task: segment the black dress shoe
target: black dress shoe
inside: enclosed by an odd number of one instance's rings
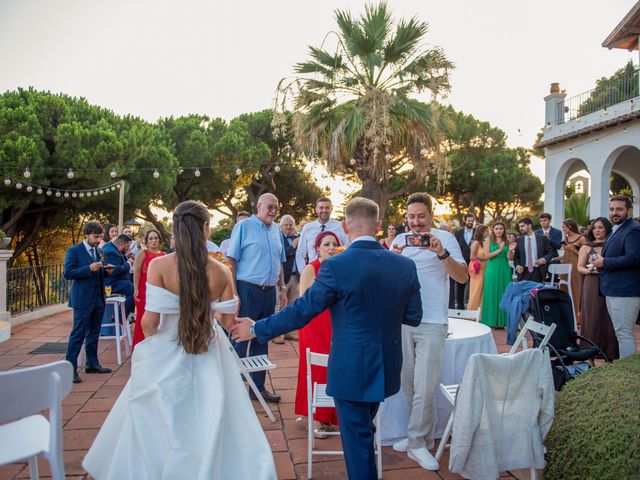
[[[82,382],[81,377],[80,379],[79,375],[77,371],[74,371],[73,376],[73,383],[77,384]]]
[[[273,403],[278,403],[281,399],[281,397],[266,390],[264,390],[260,392],[265,401]],[[251,389],[250,394],[250,398],[253,400],[257,400],[257,398],[253,391]]]
[[[103,374],[110,373],[113,371],[109,368],[103,367],[99,365],[91,366],[90,367],[89,365],[85,367],[85,373],[99,373]]]

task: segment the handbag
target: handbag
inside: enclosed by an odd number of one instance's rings
[[[472,276],[476,275],[479,273],[481,265],[480,264],[479,260],[476,258],[474,259],[469,262],[468,273]]]

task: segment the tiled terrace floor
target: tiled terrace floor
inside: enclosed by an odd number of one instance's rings
[[[63,402],[63,420],[65,473],[69,479],[89,478],[80,464],[111,408],[130,375],[130,360],[117,367],[114,340],[101,341],[99,356],[102,364],[113,369],[114,373],[106,375],[81,373],[83,382],[73,386],[72,392]],[[279,367],[270,373],[270,387],[282,396],[282,401],[273,409],[278,421],[272,424],[254,401],[259,418],[272,448],[279,479],[306,479],[306,432],[296,424],[293,409],[297,376],[298,353],[297,342],[287,342],[283,345],[270,344],[270,357]],[[71,312],[66,312],[14,327],[11,339],[0,344],[0,371],[37,365],[64,359],[64,354],[29,354],[32,350],[48,342],[66,342],[71,323]],[[393,451],[391,447],[383,447],[383,479],[457,479],[461,477],[448,471],[448,449],[441,461],[441,469],[437,472],[428,472],[420,468],[404,454]],[[346,475],[342,459],[334,457],[321,457],[314,462],[314,479],[345,479]],[[0,467],[0,479],[16,479],[29,478],[29,471],[25,463]],[[493,335],[500,352],[507,351],[504,331],[496,330]],[[529,470],[504,472],[501,478],[529,479]],[[50,475],[47,461],[40,461],[41,478],[46,478]],[[338,444],[339,438],[320,440],[328,449],[333,444]],[[640,341],[640,327],[636,326],[636,335]]]

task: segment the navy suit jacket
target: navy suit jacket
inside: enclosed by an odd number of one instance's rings
[[[548,237],[549,243],[553,251],[553,258],[558,257],[558,250],[563,246],[561,245],[562,239],[562,232],[558,229],[550,226],[549,239]],[[542,228],[535,230],[535,234],[538,235],[544,236],[544,232]]]
[[[64,277],[69,280],[72,280],[70,295],[68,305],[73,308],[80,309],[91,307],[97,301],[104,303],[104,270],[100,269],[94,272],[91,271],[89,265],[94,261],[82,242],[71,247],[66,251],[64,265]],[[102,251],[96,247],[96,251],[98,255],[102,254]]]
[[[600,292],[603,296],[622,297],[633,297],[640,296],[640,226],[630,218],[621,224],[619,228],[609,236],[604,245],[602,251],[604,262],[603,268],[599,269],[600,273],[599,278]]]
[[[255,333],[258,341],[265,342],[281,334],[301,328],[324,310],[329,307],[333,331],[328,366],[327,394],[339,399],[362,402],[380,402],[399,391],[402,362],[401,331],[402,324],[417,326],[422,322],[422,308],[420,290],[415,263],[411,260],[386,250],[379,243],[371,241],[359,241],[352,244],[347,250],[324,261],[312,286],[290,306],[255,324]],[[395,281],[389,282],[389,272],[393,272]]]
[[[105,276],[105,284],[112,286],[113,293],[129,293],[129,289],[133,294],[133,285],[130,274],[130,265],[125,256],[119,252],[116,246],[111,242],[106,243],[102,249],[106,262],[115,266],[115,267],[111,273]]]
[[[534,261],[541,258],[545,259],[546,263],[536,268],[541,270],[542,280],[546,275],[546,273],[553,257],[553,251],[548,239],[543,235],[534,235],[536,242],[537,257]],[[520,235],[516,241],[516,247],[514,251],[514,266],[522,266],[526,268],[527,253],[525,243],[525,235]],[[518,281],[522,280],[523,274],[518,274]]]

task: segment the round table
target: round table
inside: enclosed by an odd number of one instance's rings
[[[468,360],[473,353],[497,353],[496,346],[490,328],[483,324],[468,320],[449,318],[448,336],[445,342],[443,365],[439,382],[446,385],[460,383]],[[391,445],[396,441],[406,437],[409,417],[408,403],[402,389],[398,393],[388,398],[380,405],[380,425],[383,445]],[[436,438],[440,438],[443,432],[452,409],[450,405],[441,394],[438,387],[436,394]]]

